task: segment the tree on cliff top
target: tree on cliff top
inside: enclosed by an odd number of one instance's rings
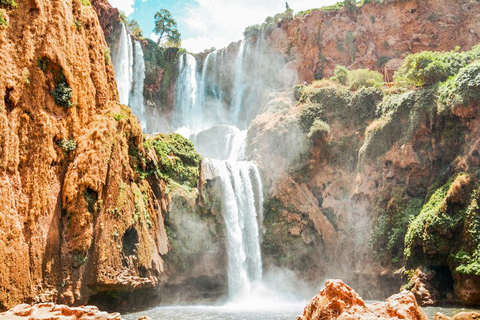
[[[175,45],[179,45],[181,41],[181,36],[177,28],[177,24],[171,15],[171,13],[166,9],[162,9],[155,13],[155,24],[154,33],[158,35],[157,43],[159,46],[162,41]]]

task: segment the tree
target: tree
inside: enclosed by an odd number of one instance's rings
[[[127,27],[128,29],[131,35],[132,35],[139,39],[143,39],[142,31],[137,21],[133,19],[129,21],[128,20]]]
[[[171,13],[166,9],[162,9],[155,13],[155,27],[153,32],[158,35],[158,39],[157,43],[159,46],[162,41],[166,41],[172,44],[179,44],[181,41],[181,36],[177,28],[177,24],[171,15]]]

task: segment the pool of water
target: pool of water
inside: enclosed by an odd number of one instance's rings
[[[237,303],[228,303],[222,306],[163,306],[135,313],[123,314],[122,317],[126,320],[136,320],[141,316],[146,315],[155,320],[190,320],[192,319],[205,320],[295,320],[297,316],[303,314],[303,309],[309,301],[266,301],[263,299],[253,299],[250,301],[244,301]],[[472,311],[480,312],[478,309],[473,309],[454,307],[425,307],[424,311],[431,320],[436,313],[440,312],[448,316],[452,316],[457,313],[461,312]]]

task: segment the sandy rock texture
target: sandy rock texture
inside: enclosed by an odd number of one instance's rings
[[[100,311],[97,307],[92,306],[74,307],[69,307],[65,305],[56,305],[52,303],[42,303],[31,306],[27,304],[21,304],[7,311],[0,314],[0,319],[5,320],[37,319],[62,320],[120,320],[122,319],[119,313],[109,313]]]
[[[427,320],[428,318],[423,311],[418,305],[412,292],[404,291],[390,297],[385,301],[371,304],[366,304],[358,294],[351,288],[340,280],[327,280],[324,289],[319,292],[306,307],[302,316],[297,317],[297,320],[330,319],[364,319],[368,318],[385,319],[398,319]]]
[[[55,301],[68,304],[84,304],[90,300],[103,300],[102,296],[119,298],[117,306],[122,307],[129,293],[135,291],[148,290],[156,286],[163,268],[162,254],[168,252],[168,242],[163,222],[163,215],[168,205],[163,195],[164,183],[154,177],[148,180],[139,178],[137,156],[145,153],[140,125],[127,106],[119,106],[113,68],[107,45],[95,11],[88,1],[72,0],[29,0],[19,2],[16,9],[4,6],[0,8],[9,24],[0,30],[0,169],[0,309],[6,309],[23,302]]]

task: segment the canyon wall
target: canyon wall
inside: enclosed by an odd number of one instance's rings
[[[94,7],[86,0],[31,0],[1,5],[0,11],[6,22],[0,28],[0,95],[0,252],[0,310],[24,302],[54,301],[67,304],[104,303],[120,308],[145,302],[144,296],[157,286],[165,269],[162,257],[170,250],[164,220],[174,184],[188,189],[195,188],[201,157],[193,151],[193,146],[183,138],[162,136],[144,138],[139,123],[128,107],[119,104],[110,53]],[[177,157],[179,143],[190,153]],[[173,159],[167,163],[174,168],[166,168],[166,152]],[[176,170],[186,170],[189,174],[179,175]]]

